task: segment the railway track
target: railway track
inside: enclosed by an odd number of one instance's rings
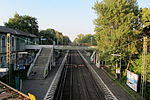
[[[85,63],[80,56],[77,51],[70,51],[67,58],[67,63],[65,64],[61,78],[60,82],[59,80],[59,85],[55,94],[54,99],[55,100],[105,100],[105,96],[101,88],[97,82],[94,79],[91,73],[88,68],[87,68]]]
[[[26,95],[9,86],[6,84],[0,81],[0,100],[30,100],[30,98]]]

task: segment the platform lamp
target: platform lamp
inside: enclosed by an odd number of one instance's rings
[[[40,38],[41,42],[41,46],[42,44],[43,36],[41,36]]]
[[[120,57],[120,68],[118,69],[116,69],[116,74],[119,73],[117,74],[121,74],[121,55],[119,54],[112,54],[110,55]]]

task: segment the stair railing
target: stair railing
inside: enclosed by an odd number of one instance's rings
[[[50,53],[49,54],[48,60],[45,67],[43,75],[44,79],[48,74],[48,68],[52,60],[51,61],[53,54],[53,48],[52,48]],[[50,67],[51,67],[51,66],[50,65]]]
[[[38,57],[40,54],[42,50],[42,48],[41,48],[38,53],[37,53],[35,58],[32,64],[31,64],[27,73],[27,77],[29,77],[30,73],[31,73],[32,69],[34,66],[36,62]]]

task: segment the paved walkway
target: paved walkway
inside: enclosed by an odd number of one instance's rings
[[[29,93],[33,94],[34,95],[35,95],[37,100],[43,100],[43,99],[45,96],[47,92],[50,85],[51,85],[51,81],[52,82],[55,75],[59,67],[61,60],[62,62],[62,57],[60,60],[59,58],[58,65],[57,63],[56,67],[52,68],[52,69],[49,73],[49,74],[45,79],[41,80],[27,80],[23,81],[22,92],[26,94]]]
[[[94,66],[93,67],[96,71],[107,86],[112,92],[116,97],[117,98],[119,99],[117,100],[132,100],[130,96],[124,91],[123,90],[120,86],[119,87],[117,83],[116,85],[116,82],[114,80],[110,79],[110,78],[105,71]]]

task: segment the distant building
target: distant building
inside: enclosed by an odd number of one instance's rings
[[[37,40],[39,40],[37,36],[35,35],[20,31],[21,30],[16,30],[2,26],[0,26],[0,67],[1,69],[6,68],[8,68],[6,61],[6,55],[7,39],[7,34],[10,34],[10,42],[11,58],[11,63],[13,67],[14,70],[24,69],[24,65],[28,65],[29,64],[33,61],[34,57],[35,56],[34,51],[30,50],[26,51],[26,45],[32,44],[36,44],[40,41]],[[0,72],[0,77],[4,76],[5,74],[6,76],[6,72]]]

